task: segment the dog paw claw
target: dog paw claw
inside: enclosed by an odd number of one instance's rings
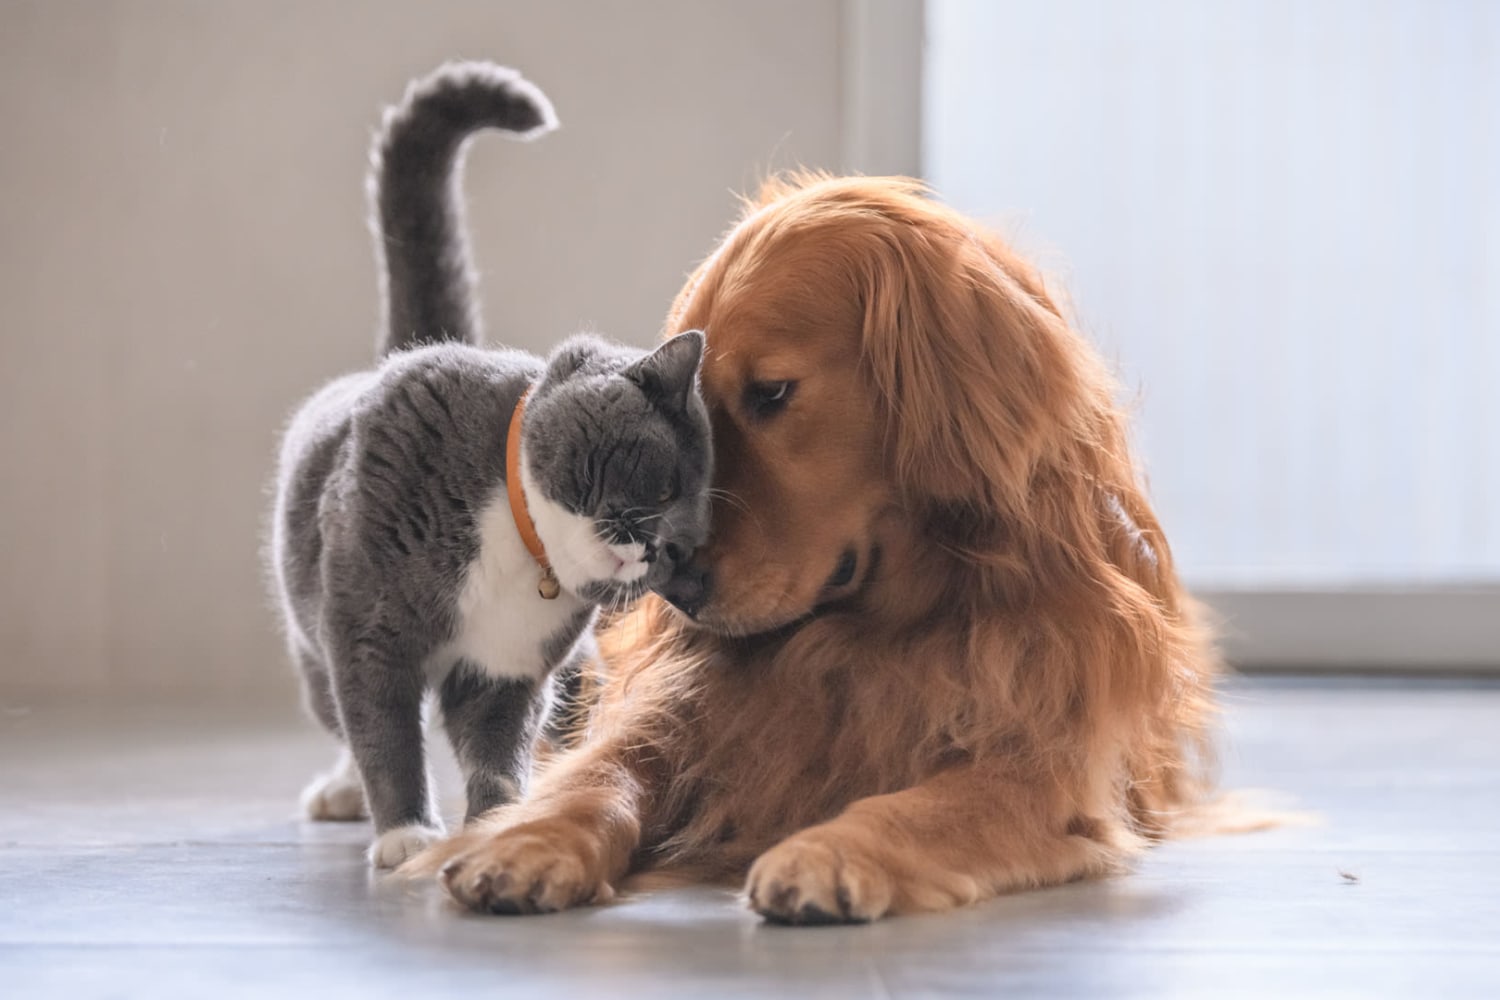
[[[868,922],[888,913],[892,904],[893,888],[890,876],[871,861],[826,834],[797,834],[766,852],[753,866],[746,886],[750,905],[770,922],[783,925],[806,926]]]

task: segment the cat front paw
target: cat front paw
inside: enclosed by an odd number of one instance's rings
[[[441,839],[444,833],[441,828],[419,824],[409,824],[388,830],[378,836],[369,848],[367,856],[372,867],[382,869],[394,868]]]

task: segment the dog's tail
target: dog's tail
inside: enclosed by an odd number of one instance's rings
[[[381,355],[420,343],[446,341],[479,343],[482,335],[475,276],[464,223],[461,170],[465,141],[478,130],[491,127],[517,139],[531,139],[555,128],[558,123],[548,97],[514,70],[484,62],[451,62],[410,85],[400,105],[388,108],[372,149],[368,189],[371,205],[371,224],[381,278],[385,320],[378,346]]]
[[[1318,826],[1323,819],[1314,811],[1297,808],[1286,795],[1263,789],[1237,789],[1213,795],[1173,816],[1163,831],[1164,839],[1187,839],[1199,837],[1251,833],[1287,827]]]

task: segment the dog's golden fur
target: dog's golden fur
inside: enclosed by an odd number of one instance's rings
[[[1092,348],[1069,326],[1036,271],[996,238],[905,180],[801,176],[771,183],[677,297],[666,332],[699,326],[708,336],[702,383],[714,420],[719,469],[714,538],[703,556],[712,573],[711,599],[694,623],[652,598],[610,626],[601,638],[607,673],[584,743],[546,767],[525,802],[487,817],[420,860],[465,905],[500,910],[553,909],[607,898],[630,872],[676,870],[703,879],[747,875],[750,904],[775,920],[855,920],[962,905],[1017,887],[1046,885],[1117,870],[1199,801],[1205,787],[1214,654],[1137,477],[1113,381]],[[757,387],[795,381],[782,412],[768,416],[747,406]],[[857,570],[845,583],[835,569],[852,553]]]

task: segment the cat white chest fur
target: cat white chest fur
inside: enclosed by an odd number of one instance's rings
[[[498,678],[541,680],[549,668],[543,653],[549,638],[557,634],[585,608],[585,604],[566,590],[550,601],[540,597],[537,587],[542,570],[523,544],[513,518],[506,493],[501,491],[482,509],[477,520],[480,550],[468,573],[457,600],[458,628],[454,639],[438,651],[430,665],[444,671],[460,657]]]

